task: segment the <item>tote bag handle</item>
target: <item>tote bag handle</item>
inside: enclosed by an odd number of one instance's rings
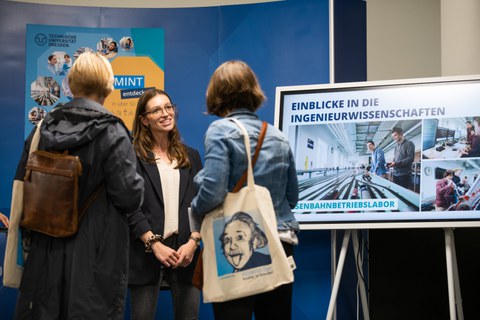
[[[257,144],[253,158],[252,163],[252,168],[254,167],[258,158],[261,147],[263,143],[268,126],[268,122],[264,121],[263,120],[260,134],[258,138]],[[232,192],[236,193],[237,192],[242,188],[245,183],[247,176],[248,170],[246,170],[242,175],[232,191]]]
[[[37,151],[40,138],[40,128],[42,124],[43,120],[42,118],[37,124],[37,128],[32,139],[29,151],[29,154],[34,153],[32,152]]]

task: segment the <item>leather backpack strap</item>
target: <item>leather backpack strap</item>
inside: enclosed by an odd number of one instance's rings
[[[82,217],[86,210],[95,200],[99,194],[102,190],[104,186],[103,180],[96,188],[94,191],[85,202],[79,210],[78,213],[79,220]]]
[[[258,140],[254,155],[252,161],[252,167],[254,167],[259,155],[260,150],[267,130],[268,124],[267,122],[263,121],[261,131]],[[234,193],[239,191],[242,188],[246,181],[247,177],[247,169],[243,174],[240,179],[237,183],[233,190]]]

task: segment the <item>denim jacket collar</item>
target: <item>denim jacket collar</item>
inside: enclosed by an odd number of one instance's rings
[[[226,118],[234,117],[240,115],[247,115],[252,116],[258,119],[258,116],[253,112],[246,108],[241,108],[233,111],[226,116]]]

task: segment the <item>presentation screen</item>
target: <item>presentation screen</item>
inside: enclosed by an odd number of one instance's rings
[[[404,80],[282,87],[277,87],[276,94],[275,126],[283,132],[289,141],[294,156],[299,187],[299,202],[293,210],[303,229],[354,229],[432,227],[469,227],[480,226],[480,125],[480,75],[464,77],[432,78]]]

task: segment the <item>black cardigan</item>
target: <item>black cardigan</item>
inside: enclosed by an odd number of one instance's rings
[[[129,216],[129,224],[131,236],[130,241],[130,254],[129,285],[153,285],[158,283],[160,274],[161,262],[157,260],[153,253],[145,253],[143,243],[139,238],[139,236],[151,229],[153,233],[163,235],[164,229],[164,203],[162,191],[162,185],[156,163],[148,163],[137,157],[137,171],[145,179],[145,187],[144,198],[142,206],[142,211]],[[176,249],[187,242],[191,233],[188,216],[188,209],[197,191],[194,184],[193,179],[197,172],[201,170],[202,164],[198,151],[187,147],[189,157],[191,164],[191,168],[187,169],[183,168],[179,169],[180,173],[179,208],[178,243],[171,246]],[[185,268],[180,268],[176,269],[180,274],[180,281],[191,283],[194,268],[199,251],[198,249],[191,264]]]

